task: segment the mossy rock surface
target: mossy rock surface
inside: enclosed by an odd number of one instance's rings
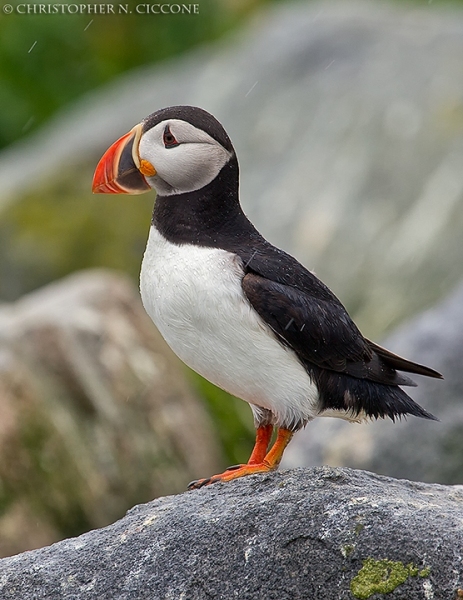
[[[133,509],[124,518],[110,526],[41,550],[0,561],[0,594],[4,599],[43,600],[145,600],[172,598],[236,600],[276,599],[345,600],[424,600],[453,600],[462,587],[461,550],[463,546],[463,488],[415,483],[377,476],[367,472],[323,467],[252,476],[223,484],[217,484],[195,491],[159,499]]]
[[[354,597],[360,600],[366,600],[376,594],[389,594],[406,582],[409,577],[428,577],[431,571],[429,567],[420,569],[412,563],[405,565],[402,562],[385,559],[376,560],[378,559],[369,558],[363,561],[363,565],[359,572],[352,580],[350,586],[351,591]]]

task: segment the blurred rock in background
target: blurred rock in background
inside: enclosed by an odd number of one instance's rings
[[[125,276],[102,270],[78,273],[26,296],[18,302],[0,307],[0,528],[0,556],[44,545],[89,529],[103,526],[122,516],[129,506],[163,494],[184,491],[190,480],[218,471],[221,463],[220,450],[212,432],[212,424],[197,396],[193,394],[186,380],[183,366],[167,347],[142,307],[137,290]]]

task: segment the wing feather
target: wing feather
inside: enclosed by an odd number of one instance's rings
[[[339,300],[314,274],[307,270],[289,255],[269,245],[274,253],[256,251],[249,257],[241,256],[246,271],[242,281],[243,291],[253,307],[272,330],[280,341],[294,350],[302,362],[312,364],[324,369],[388,385],[416,385],[410,378],[398,373],[396,369],[436,377],[442,376],[435,371],[402,358],[364,338]]]

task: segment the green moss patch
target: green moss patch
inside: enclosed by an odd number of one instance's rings
[[[351,591],[354,597],[361,600],[365,600],[376,594],[387,594],[393,592],[397,587],[405,582],[410,577],[427,577],[431,571],[429,567],[421,570],[411,563],[406,565],[399,561],[392,561],[387,559],[379,560],[369,558],[363,561],[363,566],[358,573],[352,580],[350,586]]]

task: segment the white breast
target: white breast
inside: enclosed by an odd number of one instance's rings
[[[317,390],[293,351],[281,345],[244,296],[241,287],[243,272],[240,259],[235,255],[224,250],[187,245],[177,245],[169,242],[152,226],[142,265],[140,287],[144,307],[173,351],[191,368],[221,388],[253,405],[268,409],[275,415],[277,425],[288,426],[317,417]]]

